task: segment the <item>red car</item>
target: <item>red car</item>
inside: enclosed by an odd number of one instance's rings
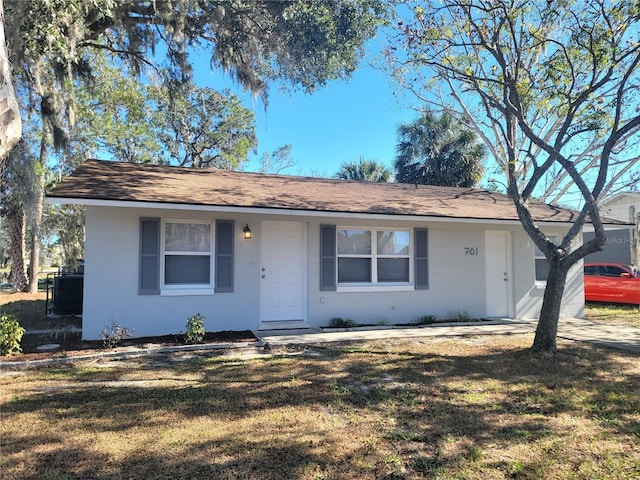
[[[585,301],[592,301],[617,303],[640,304],[640,277],[629,267],[621,264],[605,263],[588,263],[584,265],[584,283]]]

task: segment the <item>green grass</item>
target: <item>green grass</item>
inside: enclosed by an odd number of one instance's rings
[[[622,325],[632,327],[640,328],[640,309],[637,305],[619,304],[613,304],[593,302],[587,302],[585,306],[585,318],[592,321]]]
[[[276,356],[248,359],[219,356],[159,356],[113,363],[94,362],[72,367],[44,368],[0,377],[1,445],[0,468],[4,478],[100,479],[139,478],[169,479],[198,478],[235,479],[534,479],[628,479],[640,475],[640,355],[576,343],[562,342],[556,356],[530,353],[531,336],[483,336],[460,340],[426,339],[418,341],[389,341],[345,346],[305,347],[298,350],[275,350]]]

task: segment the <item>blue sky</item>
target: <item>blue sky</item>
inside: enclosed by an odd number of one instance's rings
[[[405,105],[401,106],[394,96],[394,85],[385,73],[371,67],[366,59],[348,81],[332,81],[312,94],[282,91],[276,84],[271,86],[266,112],[261,100],[241,90],[228,78],[217,72],[197,71],[197,80],[200,85],[217,89],[231,88],[256,115],[256,132],[258,139],[258,153],[244,169],[254,171],[259,168],[258,158],[265,152],[271,152],[286,144],[292,145],[291,156],[297,164],[281,173],[297,175],[334,176],[342,163],[356,161],[362,156],[386,164],[391,170],[395,151],[397,125],[403,122],[413,120],[418,114]]]

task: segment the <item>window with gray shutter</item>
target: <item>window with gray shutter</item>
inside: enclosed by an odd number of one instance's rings
[[[140,254],[139,277],[139,295],[160,295],[159,283],[160,265],[160,218],[140,218]]]
[[[428,289],[428,230],[424,229],[416,228],[414,232],[415,238],[415,254],[414,258],[415,268],[415,290]]]
[[[215,292],[232,292],[234,284],[234,270],[233,253],[234,231],[234,222],[229,220],[216,220],[216,227],[215,258]]]
[[[320,225],[320,291],[336,291],[336,225]]]

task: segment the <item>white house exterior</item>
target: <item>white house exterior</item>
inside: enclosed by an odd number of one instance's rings
[[[186,319],[197,312],[206,317],[206,331],[271,329],[284,326],[323,327],[334,317],[348,318],[360,323],[408,323],[425,314],[444,318],[464,312],[473,317],[537,318],[540,311],[544,289],[544,263],[521,226],[508,198],[498,193],[478,190],[393,184],[368,184],[330,179],[320,179],[137,165],[89,160],[48,195],[48,202],[87,204],[83,320],[83,339],[97,339],[101,330],[114,322],[131,329],[137,337],[184,332]],[[569,271],[561,317],[582,317],[584,311],[582,264],[578,264]],[[570,227],[574,212],[540,204],[531,207],[546,235],[563,235]],[[251,239],[244,239],[244,227],[251,229]]]
[[[630,239],[631,237],[631,263],[640,266],[640,193],[636,192],[624,192],[612,196],[606,199],[599,204],[599,211],[602,216],[628,223],[632,225]]]

